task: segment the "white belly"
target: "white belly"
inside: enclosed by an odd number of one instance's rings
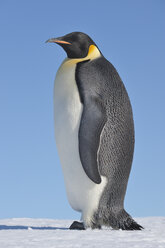
[[[101,184],[96,184],[89,179],[85,172],[83,168],[80,160],[78,146],[79,148],[78,139],[78,134],[80,122],[83,106],[80,101],[80,99],[77,87],[75,80],[75,71],[76,65],[70,60],[66,59],[58,70],[55,81],[54,94],[54,108],[55,130],[55,135],[56,143],[60,160],[62,167],[67,194],[69,202],[73,209],[82,212],[82,217],[87,226],[93,213],[97,209],[99,202],[99,200],[106,183],[106,180],[103,176]]]

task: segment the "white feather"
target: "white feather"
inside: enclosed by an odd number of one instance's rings
[[[55,81],[54,94],[54,108],[55,130],[55,135],[56,143],[60,160],[62,167],[67,194],[68,199],[70,204],[72,208],[82,213],[82,219],[87,227],[90,225],[91,219],[94,212],[97,208],[99,203],[100,198],[106,184],[106,178],[101,175],[102,182],[99,184],[95,184],[86,174],[82,166],[79,155],[78,133],[83,107],[80,101],[79,93],[77,87],[75,79],[75,75],[76,63],[69,59],[65,59],[59,69],[57,73]]]

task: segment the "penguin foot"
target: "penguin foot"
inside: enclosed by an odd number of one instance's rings
[[[84,224],[82,222],[74,221],[69,228],[71,230],[85,230]]]

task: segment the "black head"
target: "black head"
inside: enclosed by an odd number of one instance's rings
[[[85,33],[79,32],[73,32],[64,36],[47,40],[46,42],[51,42],[56,43],[63,47],[64,50],[66,51],[68,58],[83,58],[87,56],[90,44],[91,45],[96,45],[92,39],[87,35]]]

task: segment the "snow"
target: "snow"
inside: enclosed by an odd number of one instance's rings
[[[72,222],[72,220],[62,220],[42,219],[18,218],[8,219],[4,219],[0,220],[0,248],[66,248],[73,247],[77,248],[81,247],[88,248],[88,247],[93,248],[97,247],[102,248],[110,247],[115,248],[156,248],[165,248],[165,217],[148,217],[144,218],[135,218],[136,221],[145,228],[143,231],[129,231],[113,230],[109,228],[104,228],[101,230],[93,230],[89,229],[85,231],[69,230],[68,228]]]

